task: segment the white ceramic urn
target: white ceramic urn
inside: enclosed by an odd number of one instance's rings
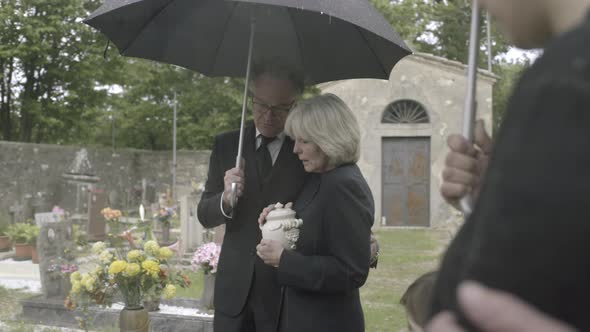
[[[260,226],[262,233],[262,238],[279,241],[285,249],[294,249],[299,236],[299,227],[302,225],[303,221],[295,218],[296,212],[289,207],[291,206],[284,206],[278,202],[272,211],[267,216],[265,224]]]

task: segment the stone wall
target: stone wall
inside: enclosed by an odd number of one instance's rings
[[[115,198],[122,209],[127,204],[139,204],[143,194],[146,199],[153,202],[157,192],[164,192],[171,186],[172,180],[171,168],[172,158],[172,151],[153,151],[122,149],[114,152],[110,149],[86,147],[17,143],[0,141],[0,218],[11,218],[12,214],[20,211],[26,217],[31,217],[34,212],[43,212],[62,201],[64,181],[61,175],[67,172],[76,156],[82,149],[86,149],[93,174],[100,178],[95,187],[101,189],[111,198]],[[177,197],[188,194],[203,183],[206,179],[210,152],[206,151],[177,151]],[[147,187],[146,194],[141,192]]]

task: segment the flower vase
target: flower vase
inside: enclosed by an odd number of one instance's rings
[[[122,290],[125,306],[120,313],[119,326],[121,332],[149,332],[149,315],[147,310],[142,305],[142,297],[139,281],[127,284]]]
[[[168,245],[170,241],[170,230],[171,226],[170,222],[165,222],[163,223],[162,224],[162,244],[164,245]]]
[[[214,296],[215,278],[215,274],[207,273],[204,276],[204,280],[203,291],[202,296],[200,302],[202,308],[209,309],[214,309]]]
[[[119,327],[121,332],[149,332],[149,315],[147,310],[140,306],[140,307],[129,308],[127,307],[121,310],[120,314],[119,323]]]

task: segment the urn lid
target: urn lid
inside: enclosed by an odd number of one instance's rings
[[[283,206],[282,204],[278,203],[275,205],[275,209],[270,212],[269,213],[267,217],[267,221],[274,220],[287,220],[294,219],[296,214],[296,212],[289,207],[291,206]]]

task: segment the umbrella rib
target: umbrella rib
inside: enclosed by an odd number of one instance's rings
[[[369,47],[370,50],[373,55],[377,60],[385,76],[385,77],[389,77],[390,73],[385,67],[373,48],[373,47],[364,34],[362,29],[356,25],[353,25],[362,37],[365,42]]]
[[[299,69],[305,72],[305,62],[303,54],[303,44],[300,36],[297,29],[296,28],[295,20],[292,14],[291,9],[287,8],[287,12],[294,28],[294,32],[297,40],[299,55],[300,55],[302,68]]]
[[[224,26],[221,37],[217,46],[215,52],[214,60],[209,69],[209,73],[213,72],[214,69],[217,63],[220,50],[224,40],[227,29],[228,29],[229,23],[234,15],[235,12],[238,5],[238,3],[233,3],[233,7],[224,24]]]
[[[147,26],[169,6],[175,0],[169,0],[168,3],[150,17],[135,36],[125,47],[122,51],[121,54],[125,55],[125,54],[128,49],[137,39],[143,32]]]

